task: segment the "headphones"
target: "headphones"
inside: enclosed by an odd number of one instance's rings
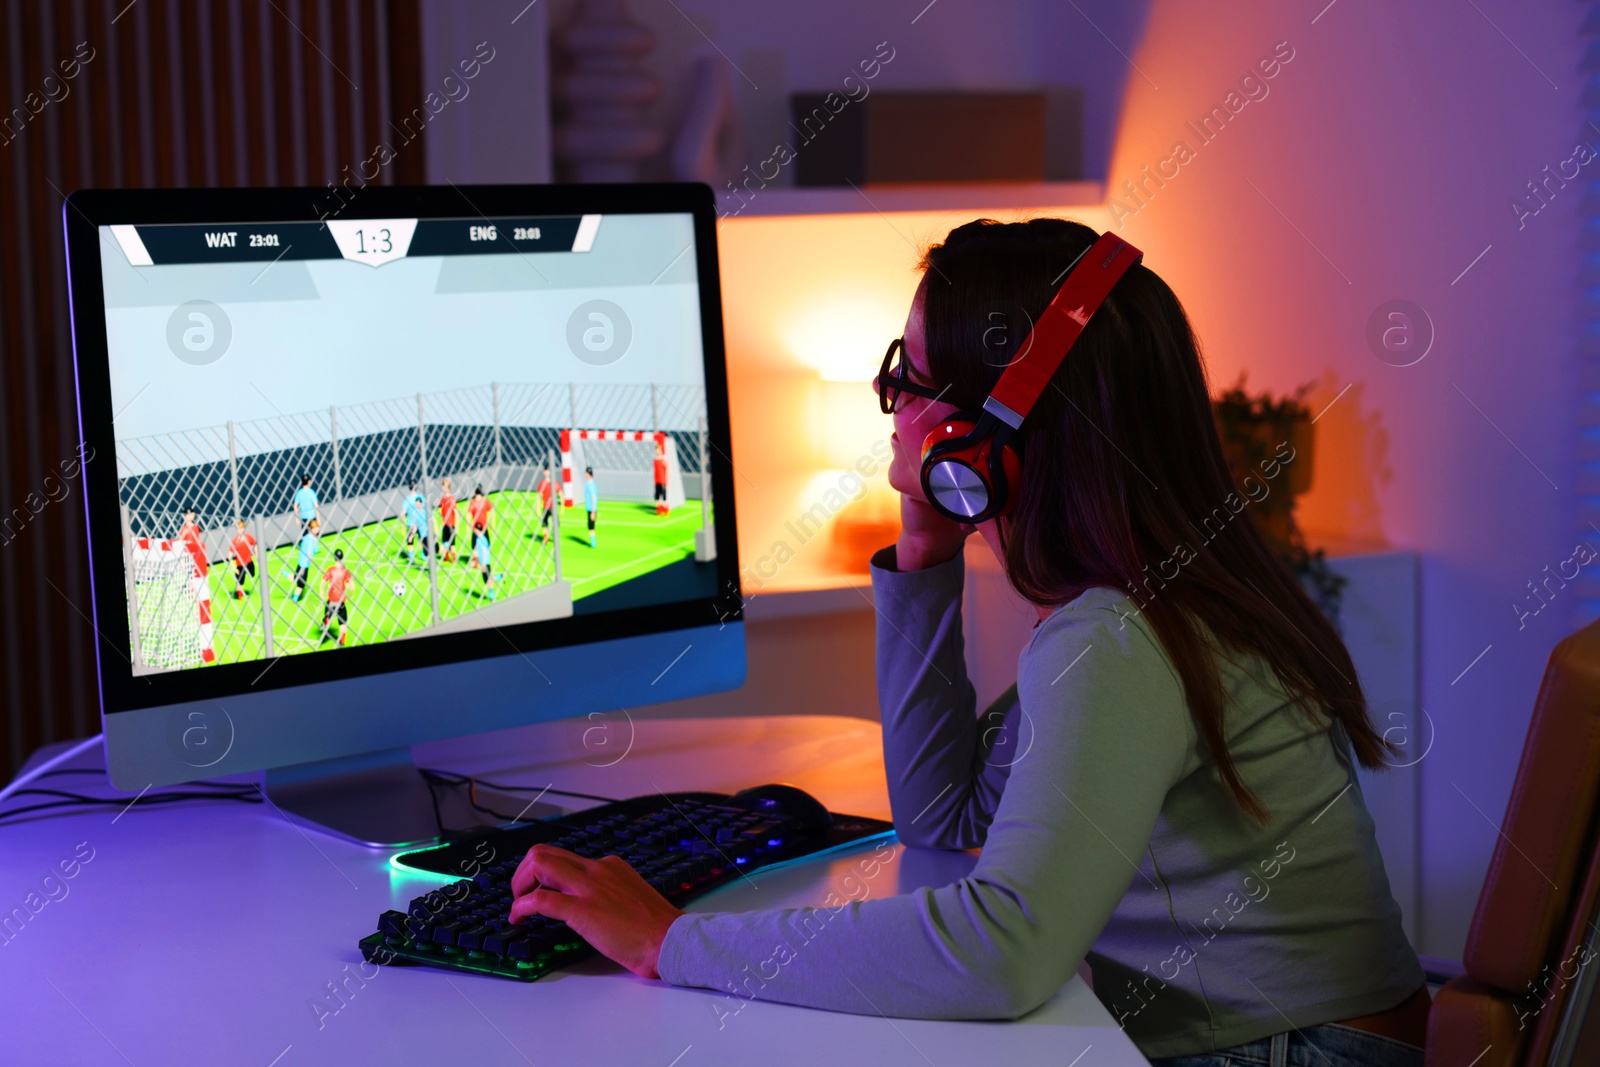
[[[938,512],[959,523],[974,524],[1011,513],[1017,497],[1010,488],[1020,483],[1022,460],[1013,438],[1087,324],[1121,276],[1143,257],[1139,249],[1107,232],[1068,266],[1068,277],[1039,318],[978,411],[966,410],[952,415],[926,436],[922,449],[921,482],[926,499]],[[1041,355],[1030,361],[1027,357],[1037,347]]]

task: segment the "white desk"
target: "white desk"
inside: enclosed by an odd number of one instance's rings
[[[438,884],[391,870],[388,852],[370,851],[291,824],[270,806],[209,801],[51,818],[0,828],[0,913],[22,906],[46,874],[84,842],[94,855],[0,950],[0,1062],[22,1064],[234,1064],[287,1067],[309,1064],[637,1064],[678,1067],[846,1063],[889,1065],[1053,1064],[1098,1067],[1146,1063],[1079,977],[1032,1015],[1013,1023],[929,1022],[823,1012],[755,1001],[718,1023],[722,995],[637,978],[599,957],[529,984],[427,968],[364,966],[355,942],[374,929],[377,915]],[[879,727],[861,720],[818,716],[639,722],[636,726],[579,719],[416,748],[418,764],[614,796],[694,788],[726,791],[775,779],[801,785],[835,810],[887,818]],[[742,910],[819,903],[860,854],[763,873],[694,902],[693,910]],[[970,870],[974,855],[896,848],[896,859],[870,888],[872,896],[949,883]],[[45,780],[90,792],[89,775]]]

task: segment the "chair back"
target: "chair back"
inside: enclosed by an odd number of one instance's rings
[[[1517,774],[1467,939],[1463,959],[1464,974],[1448,982],[1435,997],[1430,1014],[1426,1061],[1429,1067],[1542,1067],[1550,1056],[1575,989],[1599,965],[1587,945],[1600,889],[1600,852],[1596,848],[1596,803],[1600,793],[1600,623],[1599,619],[1561,641],[1550,655],[1527,734]]]

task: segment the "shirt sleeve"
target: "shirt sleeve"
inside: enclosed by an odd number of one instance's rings
[[[965,666],[961,608],[965,566],[961,554],[945,563],[918,571],[898,572],[893,546],[873,556],[871,570],[877,612],[876,670],[886,772],[893,818],[899,840],[910,846],[957,849],[981,848],[1016,752],[1027,739],[1021,735],[1014,690],[1009,690],[980,716],[975,715],[976,697]]]
[[[1016,1018],[1043,1003],[1070,978],[1135,877],[1167,792],[1181,775],[1192,738],[1180,689],[1164,657],[1138,626],[1121,626],[1110,612],[1077,612],[1065,607],[1040,626],[1020,660],[1019,706],[1035,732],[1028,753],[1013,762],[980,858],[970,875],[952,884],[894,895],[893,876],[857,879],[859,891],[828,906],[738,913],[692,913],[679,917],[668,930],[657,965],[663,978],[674,984],[722,989],[742,998],[759,998],[856,1013],[929,1018]]]

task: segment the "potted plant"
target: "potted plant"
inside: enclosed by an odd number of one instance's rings
[[[1253,498],[1248,510],[1267,543],[1299,579],[1337,627],[1345,578],[1331,571],[1322,549],[1310,549],[1295,519],[1296,498],[1311,488],[1315,439],[1311,413],[1303,401],[1315,383],[1305,383],[1287,395],[1276,398],[1265,392],[1253,394],[1246,390],[1246,376],[1242,373],[1236,384],[1213,399],[1214,418],[1234,483],[1242,488],[1247,477],[1259,479],[1284,443],[1292,450],[1293,460],[1282,466],[1284,482],[1258,501]]]

